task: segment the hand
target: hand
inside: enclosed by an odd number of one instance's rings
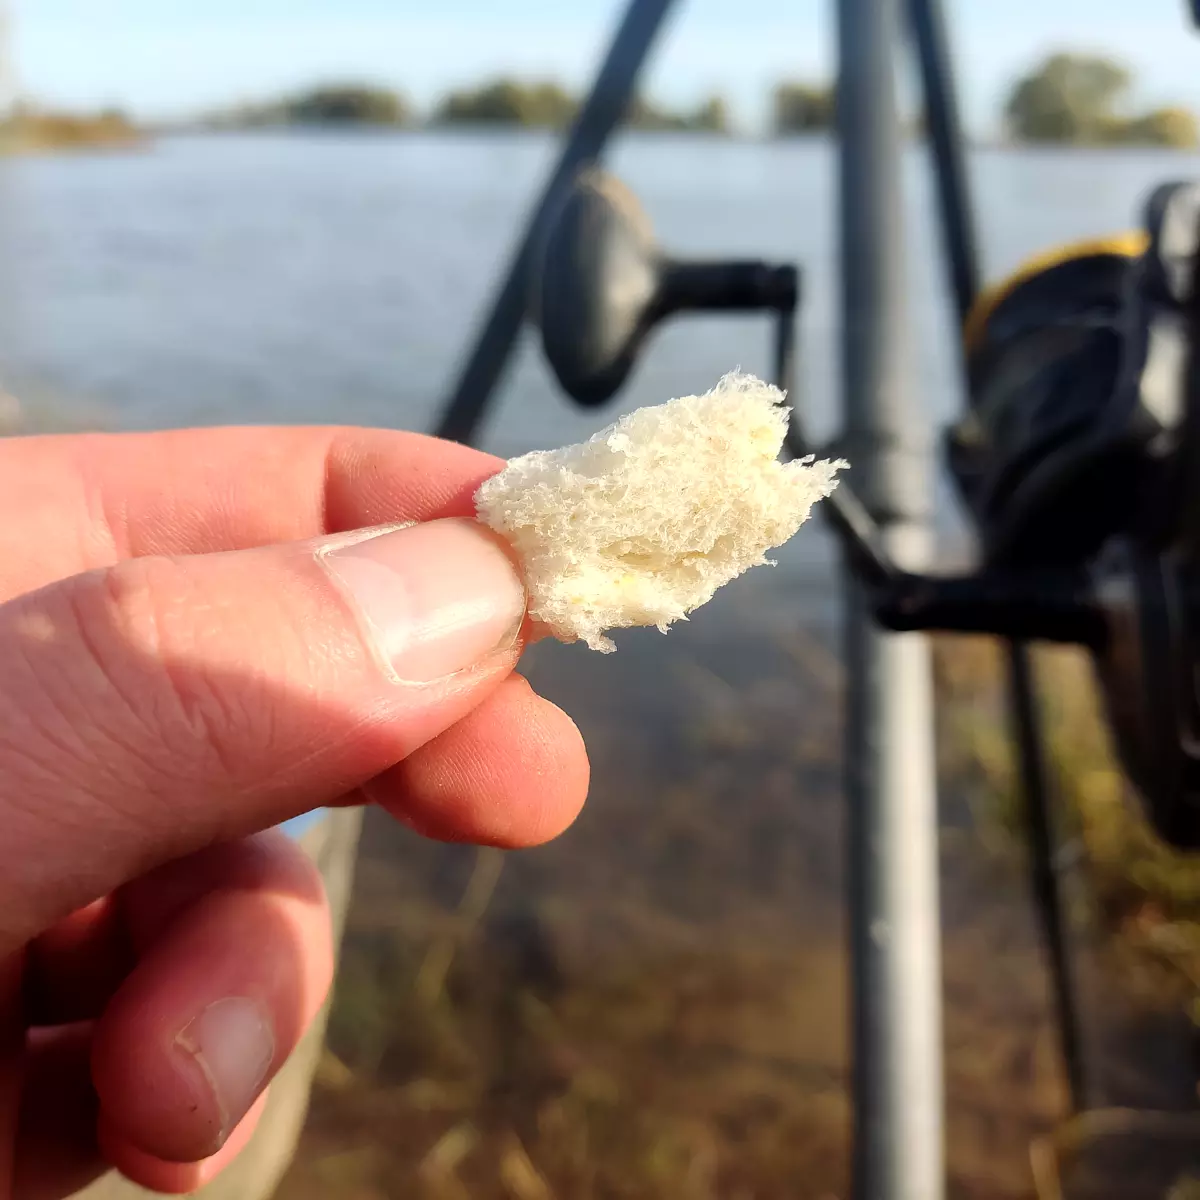
[[[318,806],[374,802],[430,837],[523,847],[554,837],[574,819],[587,790],[587,761],[577,729],[512,671],[525,641],[524,594],[504,548],[468,518],[476,485],[499,468],[498,459],[420,436],[379,431],[293,428],[205,430],[143,435],[28,438],[0,444],[0,1200],[68,1195],[110,1164],[156,1191],[189,1191],[212,1178],[248,1138],[265,1088],[323,1002],[331,978],[332,946],[319,875],[275,824]],[[405,522],[421,523],[372,535],[348,532]]]

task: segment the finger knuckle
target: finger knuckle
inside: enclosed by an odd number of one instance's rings
[[[212,778],[213,772],[230,773],[230,746],[244,730],[248,715],[235,690],[224,685],[205,660],[205,631],[218,624],[221,618],[185,563],[164,557],[129,560],[89,578],[71,593],[75,624],[103,694],[112,702],[111,728],[121,731],[126,751],[140,753],[159,775]]]

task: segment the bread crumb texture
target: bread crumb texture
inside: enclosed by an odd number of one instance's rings
[[[654,625],[662,631],[711,599],[716,590],[752,567],[769,564],[766,552],[792,538],[818,500],[832,493],[845,461],[779,460],[789,416],[781,391],[751,376],[732,373],[705,395],[684,397],[629,413],[579,446],[518,456],[479,488],[475,499],[479,519],[510,542],[524,567],[530,614],[564,642],[582,640],[592,649],[608,653],[617,648],[604,632],[617,628]]]

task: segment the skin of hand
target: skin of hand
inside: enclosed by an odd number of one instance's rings
[[[586,797],[589,764],[571,719],[533,692],[513,668],[531,636],[523,588],[505,547],[472,520],[474,489],[503,465],[495,457],[414,434],[341,428],[236,428],[146,434],[33,437],[0,441],[0,820],[0,1200],[39,1200],[68,1195],[111,1166],[153,1191],[187,1193],[214,1177],[249,1139],[268,1084],[321,1006],[333,974],[329,921],[319,874],[276,824],[319,806],[372,803],[431,838],[519,848],[547,841],[570,825]]]

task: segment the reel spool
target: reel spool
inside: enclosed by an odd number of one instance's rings
[[[946,436],[950,470],[979,531],[982,561],[978,574],[957,580],[904,580],[880,594],[880,618],[892,628],[965,630],[1079,643],[1090,648],[1122,761],[1160,835],[1180,848],[1200,847],[1200,310],[1196,287],[1200,248],[1200,185],[1174,183],[1159,188],[1146,204],[1144,232],[1067,249],[1032,264],[981,301],[966,327],[971,410]]]

